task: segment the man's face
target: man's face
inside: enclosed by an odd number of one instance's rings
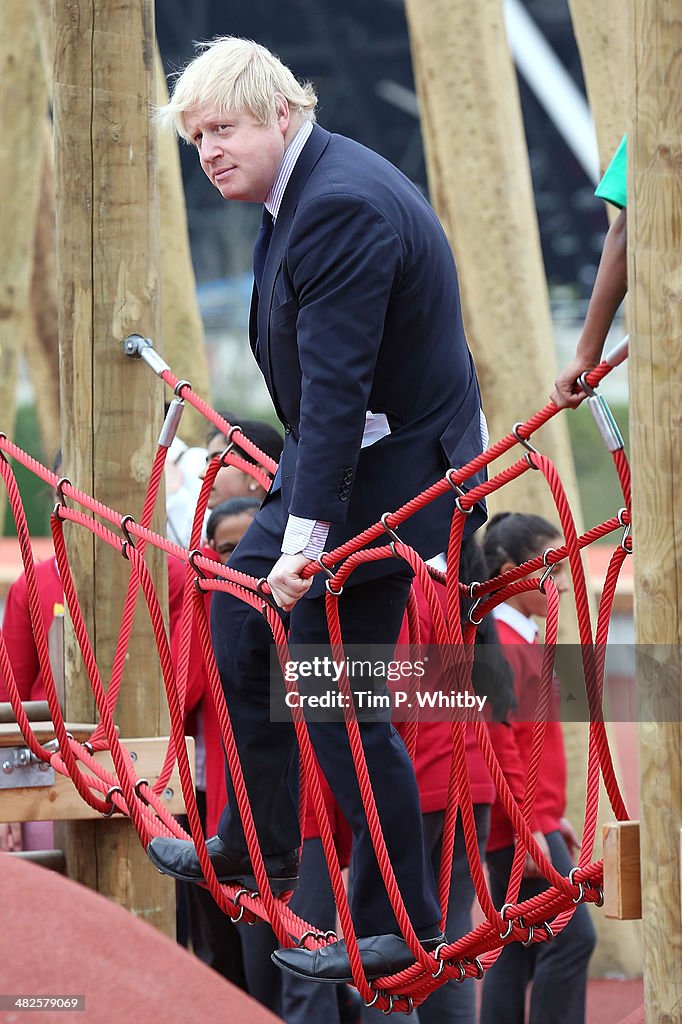
[[[207,508],[211,510],[224,501],[237,497],[253,497],[260,498],[264,493],[263,489],[245,472],[234,466],[222,466],[217,473],[208,499]],[[206,463],[207,467],[213,457],[222,453],[225,449],[227,442],[223,435],[216,435],[209,442],[207,448]],[[199,473],[200,480],[205,478],[205,469]]]
[[[253,520],[253,512],[246,511],[236,515],[226,516],[216,526],[213,541],[209,542],[216,552],[223,564],[227,563],[230,556]]]
[[[226,199],[256,202],[263,202],[274,182],[288,141],[287,132],[290,122],[289,108],[285,99],[277,94],[277,118],[271,126],[260,125],[250,113],[227,114],[219,111],[211,104],[204,104],[185,113],[185,128],[197,149],[202,168],[212,183]]]

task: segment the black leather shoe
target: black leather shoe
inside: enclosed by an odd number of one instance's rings
[[[203,882],[204,877],[196,850],[193,842],[176,838],[154,837],[147,846],[147,852],[151,860],[160,872],[184,881]],[[207,850],[218,879],[222,883],[238,883],[250,890],[257,890],[257,884],[249,856],[232,852],[217,835],[206,841]],[[278,895],[296,889],[298,882],[298,851],[292,851],[287,854],[264,856],[264,863],[273,894]]]
[[[272,960],[280,968],[297,976],[324,983],[334,983],[353,982],[345,941],[341,940],[313,951],[300,948],[279,949],[272,953]],[[357,939],[362,963],[367,979],[371,980],[400,972],[414,964],[415,959],[403,937],[392,934],[385,934]],[[439,945],[447,940],[442,933],[430,940],[421,940],[421,944],[427,952],[433,952]]]

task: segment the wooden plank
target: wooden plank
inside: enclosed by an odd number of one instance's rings
[[[77,821],[102,821],[102,816],[83,801],[69,778],[57,774],[54,786],[0,790],[0,821],[31,821],[44,820]],[[138,777],[146,778],[152,786],[157,779],[162,766],[168,744],[168,738],[156,737],[152,738],[122,740],[123,745],[135,756],[135,766]],[[177,764],[170,777],[162,800],[171,813],[180,814],[185,810]],[[113,762],[109,752],[99,752],[94,758],[108,770],[113,772]],[[191,766],[194,762],[194,740],[188,737],[187,742]]]
[[[25,746],[26,742],[17,724],[6,722],[0,724],[0,748],[4,747]],[[38,743],[42,745],[54,739],[56,734],[53,721],[36,721],[31,723],[31,728]],[[95,724],[74,723],[65,723],[66,730],[79,742],[84,742],[89,739],[97,727]]]
[[[604,885],[604,915],[609,918],[624,920],[640,919],[642,915],[640,861],[640,837],[638,821],[607,822],[603,827]]]
[[[23,709],[30,721],[40,722],[48,720],[50,717],[47,701],[22,701]],[[11,703],[3,701],[0,705],[0,723],[10,723],[15,724],[16,720]]]

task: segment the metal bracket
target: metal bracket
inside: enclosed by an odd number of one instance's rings
[[[53,785],[55,781],[55,773],[50,764],[39,759],[26,747],[9,747],[3,748],[0,757],[0,790],[44,787]]]

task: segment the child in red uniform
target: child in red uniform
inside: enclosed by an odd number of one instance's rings
[[[447,710],[420,717],[414,761],[423,819],[425,840],[435,876],[439,877],[452,752],[452,732]],[[477,629],[476,645],[486,644],[486,659],[475,657],[472,672],[472,684],[476,695],[487,697],[487,711],[494,720],[502,721],[515,703],[511,670],[501,652],[494,622],[488,616]],[[461,811],[456,826],[445,933],[451,943],[471,931],[474,891],[464,839]],[[476,984],[471,980],[460,983],[452,979],[435,990],[419,1007],[420,1024],[476,1024]],[[479,854],[484,856],[495,789],[472,725],[469,721],[465,728],[465,754],[470,783]],[[485,578],[485,561],[476,537],[464,539],[460,559],[460,581],[468,583]],[[416,578],[413,585],[419,615],[420,637],[424,650],[437,643],[432,614],[422,587]],[[408,619],[406,615],[399,635],[397,657],[402,661],[409,639]],[[447,612],[445,586],[434,581],[435,591],[445,616]],[[428,689],[433,691],[449,689],[443,680],[430,677]],[[363,1020],[381,1020],[380,1010],[363,1013]],[[465,622],[470,601],[462,600],[460,604],[461,620]],[[396,722],[396,729],[404,736],[407,723]],[[432,561],[436,568],[445,570],[445,559]]]
[[[533,980],[528,1024],[580,1024],[584,1022],[587,969],[595,941],[594,929],[586,906],[579,905],[568,924],[551,943],[533,944],[525,949],[518,941],[506,946],[484,979],[480,1024],[524,1024],[527,985]],[[580,845],[566,814],[566,765],[562,730],[558,714],[558,696],[555,691],[548,718],[542,766],[538,779],[531,827],[540,846],[561,874],[567,875],[573,865],[573,855]],[[540,675],[542,649],[537,640],[537,627],[531,616],[546,617],[546,599],[539,589],[510,598],[493,612],[505,656],[514,670],[516,694],[520,708],[533,707]],[[492,518],[485,533],[484,549],[490,579],[564,543],[556,527],[539,516],[505,513]],[[498,909],[504,904],[514,850],[515,837],[512,826],[499,800],[493,808],[487,854],[492,897]],[[527,855],[518,901],[526,901],[549,887],[532,859]],[[533,722],[517,720],[511,724],[520,764],[525,772],[529,763]],[[552,573],[559,596],[569,588],[565,570],[560,564]],[[495,730],[504,727],[493,725],[490,730],[495,745]]]

